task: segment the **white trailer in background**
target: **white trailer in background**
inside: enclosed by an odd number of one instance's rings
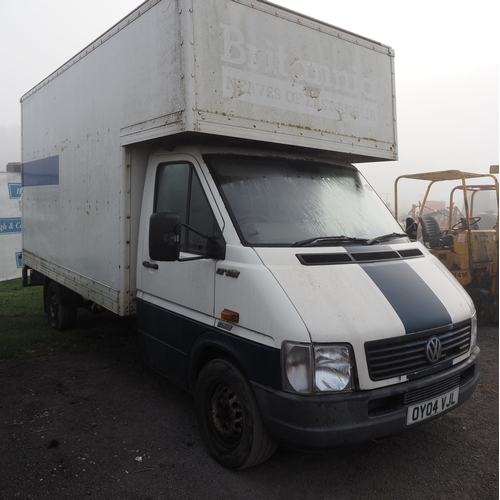
[[[44,284],[44,306],[52,326],[62,329],[76,321],[77,308],[106,309],[121,315],[137,314],[139,343],[148,362],[195,394],[200,428],[207,449],[220,463],[231,468],[250,467],[270,457],[277,443],[304,448],[322,448],[391,434],[429,420],[465,402],[478,383],[478,355],[474,307],[462,288],[424,247],[409,240],[380,199],[351,163],[397,160],[393,50],[389,47],[260,0],[151,0],[144,3],[22,97],[23,231],[24,282]]]
[[[21,181],[20,164],[8,163],[6,172],[0,172],[0,281],[10,280],[21,277],[22,261],[21,255],[22,243],[21,196]]]

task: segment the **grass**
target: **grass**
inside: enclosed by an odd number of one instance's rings
[[[135,318],[121,318],[109,312],[99,316],[93,316],[85,310],[79,310],[77,326],[72,330],[60,332],[52,329],[48,324],[47,318],[43,310],[43,292],[41,286],[22,288],[21,279],[0,282],[0,359],[13,358],[27,356],[40,356],[72,349],[94,348],[111,345],[125,341],[130,341],[135,334]]]

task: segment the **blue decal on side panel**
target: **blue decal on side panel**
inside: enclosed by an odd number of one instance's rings
[[[22,252],[16,252],[15,255],[16,263],[16,267],[18,268],[22,268]]]
[[[55,185],[59,185],[59,156],[54,156],[28,162],[22,164],[22,186],[25,187],[34,186]]]
[[[21,183],[8,183],[9,198],[12,199],[21,199]]]
[[[0,235],[22,233],[22,221],[20,217],[16,218],[0,218]]]
[[[401,319],[407,334],[448,325],[452,323],[449,312],[441,301],[417,273],[406,262],[392,262],[389,263],[365,264],[361,266],[384,295]]]

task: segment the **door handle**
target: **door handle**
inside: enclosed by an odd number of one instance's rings
[[[147,268],[154,269],[154,270],[158,270],[159,268],[158,264],[154,263],[150,263],[149,261],[143,261],[142,265]]]

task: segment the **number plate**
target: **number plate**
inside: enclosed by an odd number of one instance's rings
[[[457,405],[459,396],[459,388],[457,387],[456,389],[440,396],[418,404],[408,407],[407,414],[407,425],[411,425],[437,415],[446,410],[456,405]]]

